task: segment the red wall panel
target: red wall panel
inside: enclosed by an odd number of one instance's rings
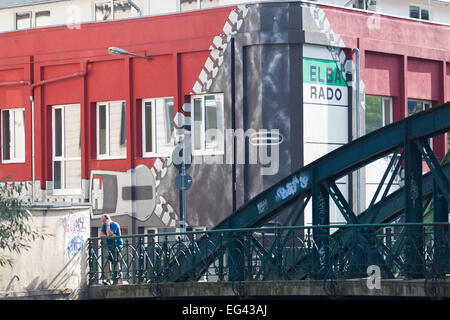
[[[430,61],[419,59],[409,58],[407,65],[407,94],[409,98],[418,99],[439,101],[441,97],[440,92],[441,85],[440,64],[438,61]]]
[[[99,61],[90,63],[88,69],[88,97],[91,102],[113,101],[118,100],[126,100],[126,87],[128,83],[125,72],[125,59],[116,59],[111,61]]]
[[[24,68],[16,68],[18,69],[0,70],[0,107],[0,108],[4,108],[23,107],[26,100],[24,102],[25,87],[24,85],[4,86],[1,85],[3,83],[9,83],[24,80]]]
[[[75,78],[73,79],[69,79],[47,84],[44,86],[45,104],[48,106],[66,104],[80,103],[81,87],[82,84],[80,78]],[[75,73],[80,71],[80,63],[73,64],[50,66],[43,67],[42,73],[45,80],[49,80]]]
[[[400,95],[401,75],[401,63],[402,61],[400,56],[366,51],[365,54],[365,64],[362,76],[364,80],[366,90],[366,94],[373,95],[391,96],[392,97]]]
[[[150,62],[143,59],[134,59],[132,62],[132,80],[133,94],[136,99],[140,99],[156,97],[175,96],[176,92],[176,87],[173,86],[173,79],[177,76],[172,71],[172,67],[174,60],[172,53],[167,55],[155,56]]]
[[[197,80],[200,73],[204,65],[206,60],[209,55],[209,51],[197,51],[199,52],[183,53],[180,58],[181,64],[181,89],[183,94],[189,94],[191,91],[193,86]],[[180,103],[182,106],[183,100],[182,98]]]

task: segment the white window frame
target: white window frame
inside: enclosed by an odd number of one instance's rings
[[[110,160],[123,159],[127,159],[127,155],[111,156],[110,153],[110,104],[113,102],[125,102],[125,100],[120,100],[116,101],[97,102],[96,107],[96,139],[97,151],[96,149],[97,156],[97,160]],[[99,106],[103,105],[107,106],[106,107],[106,129],[105,127],[106,133],[106,154],[100,154],[100,139],[99,110]]]
[[[1,135],[1,163],[5,164],[18,163],[25,163],[26,143],[25,120],[23,124],[24,128],[24,158],[17,158],[11,155],[14,153],[15,147],[15,136],[14,123],[12,120],[11,115],[11,111],[20,111],[24,112],[26,110],[23,108],[13,108],[11,109],[0,109],[1,114],[0,115],[1,123],[0,121]],[[10,113],[10,135],[11,139],[10,146],[10,159],[8,160],[4,160],[3,155],[4,138],[3,131],[3,112],[4,112],[7,111]]]
[[[377,4],[375,0],[375,6],[374,4],[375,8],[374,9],[370,9],[368,6],[367,2],[366,1],[368,0],[363,0],[363,8],[359,10],[375,11],[376,11]],[[355,7],[358,9],[360,8]]]
[[[202,2],[205,0],[196,0],[197,5],[195,9],[190,9],[193,10],[203,9],[202,4]],[[179,0],[177,0],[177,5],[179,9],[178,11],[181,11],[181,1]],[[217,7],[221,6],[219,1],[219,5],[218,3]],[[209,8],[213,8],[211,7],[206,7]],[[189,11],[191,10],[187,10],[185,11]]]
[[[412,99],[407,99],[407,102],[412,101],[418,102],[422,103],[422,111],[428,110],[432,108],[432,101],[428,100]],[[428,143],[432,151],[433,149],[433,137],[429,138],[428,139]],[[407,110],[408,114],[409,117],[409,110]],[[428,105],[428,107],[425,106]]]
[[[431,21],[431,13],[428,7],[425,7],[423,4],[409,3],[408,8],[408,16],[410,19],[414,19],[424,21]],[[410,16],[410,11],[412,6],[420,8],[419,9],[419,16],[420,17],[416,18]],[[424,19],[422,19],[422,10],[424,10],[428,11],[428,20]]]
[[[225,133],[224,126],[224,97],[223,93],[213,93],[207,94],[195,95],[191,96],[191,135],[192,153],[194,156],[211,155],[224,155],[224,141],[223,141]],[[220,107],[217,111],[217,120],[218,130],[221,130],[222,141],[217,141],[217,143],[214,147],[210,147],[206,146],[205,125],[206,127],[205,114],[205,98],[209,96],[217,96],[220,95],[222,103]],[[195,149],[195,135],[194,110],[195,106],[193,101],[200,98],[202,99],[201,110],[202,108],[202,126],[201,139],[202,149]]]
[[[27,30],[33,28],[33,15],[32,11],[16,11],[18,12],[14,12],[14,30],[18,31],[23,30]],[[17,21],[18,23],[17,16],[19,15],[23,15],[25,14],[29,14],[29,19],[30,27],[28,28],[18,29],[18,28]]]
[[[32,27],[38,27],[37,24],[37,14],[40,13],[45,12],[49,12],[50,14],[50,20],[51,18],[51,10],[42,10],[34,12],[34,17],[33,22],[34,20],[34,26]],[[51,25],[51,22],[50,24],[43,26],[39,26],[39,28],[43,28]]]
[[[163,131],[159,130],[156,119],[157,100],[164,101],[168,99],[175,99],[172,97],[159,97],[155,98],[147,98],[142,100],[142,158],[151,158],[163,156],[171,156],[175,145],[168,150],[161,151],[162,147],[160,146],[158,147],[157,141],[158,133],[163,132]],[[151,113],[152,129],[152,152],[146,152],[146,145],[147,143],[146,136],[147,120],[145,114],[146,103],[150,102],[152,107]],[[164,121],[164,132],[166,135],[168,121],[171,119],[167,119],[167,116],[172,117],[175,115],[167,115],[166,110],[158,110],[163,113]],[[171,140],[174,140],[174,137],[172,136]],[[168,148],[168,145],[164,146]]]
[[[93,4],[93,19],[91,19],[95,22],[110,21],[114,20],[114,7],[113,0],[105,0],[101,1],[95,1]],[[96,12],[96,8],[98,4],[107,4],[105,3],[109,3],[111,7],[111,19],[105,20],[97,20]]]
[[[158,241],[158,236],[154,236],[158,233],[158,228],[156,227],[144,227],[144,235],[151,234],[153,239],[154,239],[155,243],[159,242]],[[148,237],[144,237],[144,243],[145,245],[149,245],[148,240],[149,239]],[[149,231],[154,231],[152,232],[147,232]]]
[[[157,157],[156,146],[156,121],[155,117],[156,113],[155,108],[156,110],[156,98],[151,98],[147,99],[143,99],[142,102],[142,155],[144,158],[149,157]],[[147,102],[151,102],[151,115],[152,133],[151,131],[152,136],[151,147],[152,151],[147,153],[146,149],[147,141],[146,136],[147,122],[145,110]]]
[[[409,99],[408,97],[407,101],[410,102],[408,101],[413,101],[417,102],[422,103],[423,107],[422,106],[422,111],[424,111],[432,108],[432,101],[428,100],[414,99]],[[428,105],[428,107],[425,107],[425,105]],[[408,116],[409,114],[409,109],[408,111]]]
[[[393,111],[392,98],[390,97],[382,97],[382,125],[383,127],[392,123],[393,123]],[[384,105],[385,101],[388,101],[389,105],[389,123],[385,123],[385,110]]]
[[[60,105],[52,106],[52,171],[53,177],[52,181],[53,195],[82,195],[81,180],[81,175],[80,178],[80,188],[76,188],[68,189],[65,188],[66,178],[66,161],[81,161],[81,157],[66,157],[65,142],[65,108],[75,106],[80,108],[80,104],[72,104],[68,105]],[[61,150],[61,156],[56,156],[55,153],[56,146],[55,125],[55,112],[57,109],[61,109],[62,127],[62,135],[61,139],[62,143]],[[55,190],[54,183],[54,164],[55,160],[61,162],[61,188]]]
[[[92,11],[93,9],[93,19],[91,19],[95,22],[110,21],[116,20],[114,5],[114,1],[116,0],[102,0],[104,1],[98,0],[100,1],[95,1],[93,4]],[[107,4],[105,3],[109,3],[111,7],[111,19],[105,20],[97,20],[96,17],[96,6],[99,4]],[[131,6],[131,14],[130,18],[134,17],[133,10],[136,12],[136,9]],[[123,19],[127,19],[125,18],[120,18]]]
[[[153,233],[150,233],[151,234],[157,234],[158,232],[158,228],[156,227],[144,227],[144,234],[148,234],[150,234],[147,232],[149,231],[153,231]]]
[[[179,0],[177,1],[177,5],[178,7],[180,12],[187,12],[192,10],[196,10],[200,9],[200,0],[196,0],[197,4],[197,7],[194,9],[186,10],[182,11],[181,8],[181,0]]]

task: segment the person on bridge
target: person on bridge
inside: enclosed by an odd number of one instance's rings
[[[108,252],[104,261],[105,268],[106,274],[106,279],[102,284],[108,285],[112,284],[111,279],[110,267],[110,263],[116,263],[116,269],[115,269],[118,273],[119,283],[122,284],[121,278],[120,265],[119,258],[120,252],[123,246],[123,240],[120,238],[116,238],[114,239],[108,239],[106,240]],[[121,230],[120,225],[116,222],[112,221],[108,214],[103,214],[101,218],[103,224],[100,233],[100,237],[110,237],[121,236]]]

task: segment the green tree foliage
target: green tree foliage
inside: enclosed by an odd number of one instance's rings
[[[11,253],[19,253],[30,248],[33,241],[39,238],[44,239],[45,235],[37,230],[33,229],[31,225],[31,215],[30,210],[32,205],[22,200],[20,196],[26,187],[21,186],[4,182],[0,179],[0,267],[7,265],[12,266],[12,259],[7,255]]]

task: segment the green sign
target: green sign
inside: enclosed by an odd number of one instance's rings
[[[307,58],[303,58],[303,82],[306,83],[318,85],[333,86],[348,86],[344,78],[343,80],[342,74],[338,67],[336,61],[323,60]]]

